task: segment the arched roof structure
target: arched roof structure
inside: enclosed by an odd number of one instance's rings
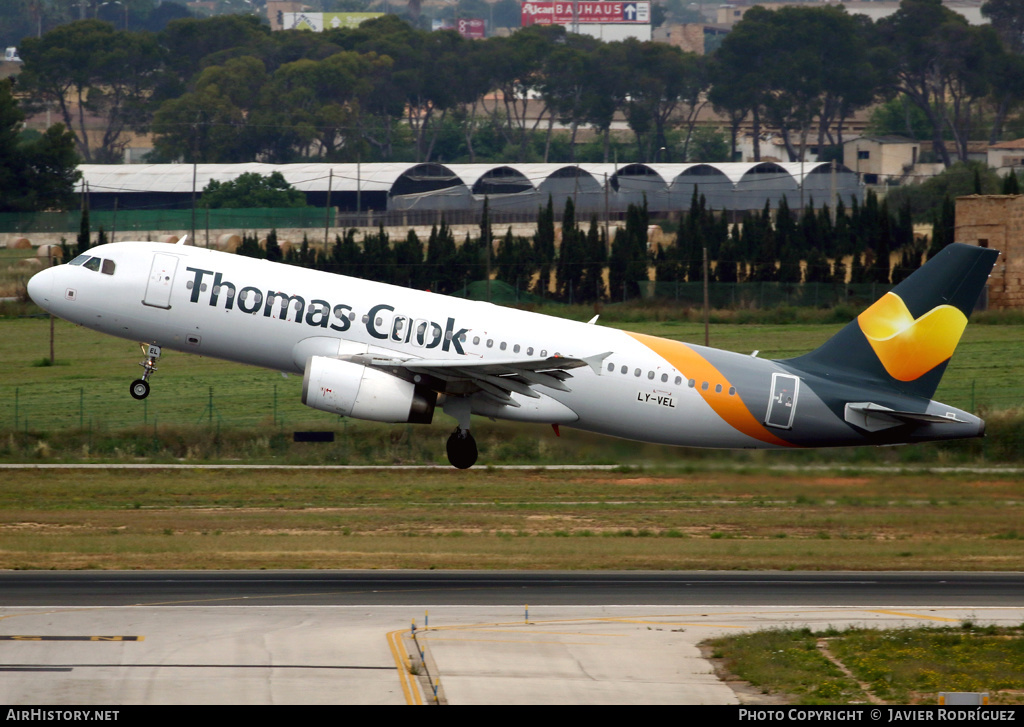
[[[830,203],[832,186],[847,205],[851,196],[862,199],[862,190],[854,173],[840,165],[833,176],[830,163],[759,163],[625,164],[502,164],[376,163],[222,164],[80,165],[84,187],[102,198],[120,196],[122,208],[129,206],[124,195],[138,195],[152,206],[176,200],[177,206],[188,205],[194,188],[197,194],[213,180],[225,182],[251,171],[265,176],[278,171],[295,188],[306,193],[310,202],[323,207],[329,194],[332,206],[354,207],[361,194],[363,208],[461,210],[479,209],[486,197],[492,210],[533,212],[551,196],[555,208],[561,210],[567,198],[574,198],[578,214],[625,211],[630,204],[640,204],[646,198],[650,211],[670,212],[688,209],[695,187],[712,210],[761,210],[767,201],[774,210],[785,195],[791,207],[799,206],[801,183],[805,203],[813,202],[817,208]]]

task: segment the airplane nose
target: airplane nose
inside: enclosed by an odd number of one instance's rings
[[[29,296],[36,304],[45,309],[49,308],[54,282],[54,275],[52,270],[47,269],[37,273],[27,282],[27,291]]]

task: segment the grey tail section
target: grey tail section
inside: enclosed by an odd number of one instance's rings
[[[784,362],[791,367],[814,375],[858,385],[889,388],[909,395],[931,399],[949,362],[949,356],[933,361],[925,356],[914,362],[915,351],[925,347],[906,346],[895,365],[891,355],[885,364],[865,334],[862,321],[875,315],[883,308],[887,311],[898,305],[890,298],[886,302],[878,301],[813,352]],[[998,255],[998,251],[954,242],[945,248],[886,295],[895,295],[900,299],[914,322],[940,306],[952,306],[968,318],[977,304]],[[929,331],[928,339],[951,355],[962,332],[962,327],[951,326],[948,331]],[[899,368],[898,376],[890,372]]]

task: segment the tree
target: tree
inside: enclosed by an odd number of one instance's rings
[[[610,298],[626,300],[640,296],[639,283],[649,279],[648,270],[648,233],[649,215],[645,198],[642,206],[631,204],[627,208],[625,229],[617,232],[612,243],[609,265]]]
[[[12,93],[12,82],[4,79],[0,84],[0,191],[0,212],[37,211],[52,209],[66,209],[72,202],[75,182],[81,177],[76,167],[80,161],[74,147],[74,137],[60,124],[55,124],[39,137],[26,142],[20,133],[24,115]]]
[[[226,182],[212,180],[203,190],[199,206],[207,208],[253,208],[302,207],[306,206],[305,196],[302,192],[291,187],[280,172],[274,172],[266,177],[254,172],[248,172]]]
[[[40,38],[25,38],[20,51],[25,62],[18,83],[29,98],[31,109],[55,108],[61,116],[66,127],[74,133],[79,153],[86,162],[112,163],[121,161],[127,140],[125,131],[145,128],[149,119],[147,108],[149,97],[155,86],[160,65],[160,53],[154,35],[116,30],[109,23],[93,20],[85,20],[57,27]],[[92,115],[103,118],[103,132],[97,145],[86,122]]]
[[[708,96],[714,107],[729,116],[731,132],[731,155],[734,159],[737,151],[737,138],[739,127],[747,116],[751,115],[754,161],[760,162],[760,140],[763,114],[770,97],[770,68],[777,60],[778,52],[770,33],[765,32],[768,11],[756,5],[746,13],[742,21],[736,24],[715,53],[711,70],[711,87]]]
[[[886,58],[885,65],[893,70],[888,82],[892,91],[905,94],[925,115],[931,128],[932,144],[937,158],[949,167],[952,160],[944,142],[944,134],[947,130],[956,141],[959,159],[966,162],[966,143],[981,101],[990,91],[987,72],[996,65],[996,57],[1001,51],[998,43],[992,42],[992,29],[970,27],[964,17],[943,6],[941,0],[902,0],[899,11],[877,23],[877,43],[880,55]]]
[[[450,294],[459,288],[462,284],[462,280],[455,266],[457,251],[453,234],[443,217],[439,226],[433,226],[427,243],[426,264],[428,278],[434,292],[445,294]]]
[[[553,203],[552,198],[549,194],[547,205],[538,211],[538,222],[533,244],[534,255],[539,271],[533,292],[545,298],[549,293],[550,281],[552,265],[555,259],[555,231]]]
[[[604,269],[607,257],[607,241],[604,228],[599,226],[597,216],[593,214],[585,241],[584,263],[583,274],[580,284],[579,300],[584,301],[602,301],[606,296],[604,278]]]
[[[426,272],[424,267],[423,246],[414,230],[410,228],[405,239],[395,244],[394,249],[395,264],[392,279],[393,283],[415,289],[423,289],[427,287],[428,283]]]
[[[188,162],[223,163],[239,163],[251,161],[262,151],[264,138],[277,135],[279,129],[262,127],[253,123],[267,75],[263,62],[253,56],[229,60],[224,66],[212,66],[204,70],[195,82],[195,90],[163,104],[155,114],[152,127],[155,152],[160,160],[166,162],[177,160]]]
[[[992,25],[1000,39],[1006,52],[991,77],[993,82],[993,95],[996,101],[996,112],[989,140],[992,144],[1000,139],[1004,122],[1013,107],[1019,105],[1024,98],[1024,5],[1016,0],[986,0],[981,9],[983,15],[991,20]]]
[[[586,257],[586,238],[577,224],[575,214],[575,207],[571,197],[567,197],[562,224],[562,239],[559,249],[556,273],[556,287],[559,297],[564,301],[572,303],[579,299]]]

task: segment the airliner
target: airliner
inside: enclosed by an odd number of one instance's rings
[[[584,323],[185,245],[184,237],[176,244],[132,240],[98,246],[64,264],[36,273],[27,284],[31,299],[55,316],[107,334],[140,342],[145,356],[142,377],[131,382],[128,393],[136,399],[146,398],[163,349],[198,354],[303,375],[302,402],[312,408],[348,417],[392,423],[430,423],[439,409],[456,421],[446,449],[451,465],[464,469],[474,465],[478,456],[470,415],[575,428],[632,440],[689,447],[776,449],[910,443],[983,436],[984,420],[932,399],[999,253],[994,250],[962,244],[949,245],[814,351],[792,359],[774,360],[600,326],[595,319]]]

